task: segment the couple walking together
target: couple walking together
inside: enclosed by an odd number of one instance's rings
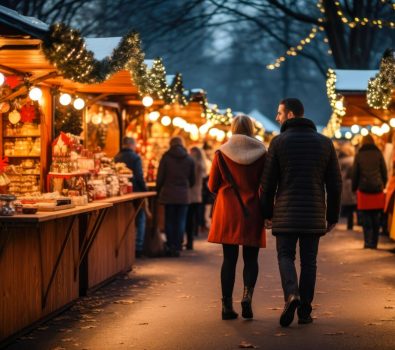
[[[244,265],[243,273],[244,289],[241,305],[243,318],[254,318],[251,304],[258,273],[258,250],[266,246],[265,228],[271,230],[276,239],[278,262],[284,294],[285,306],[280,318],[280,324],[285,328],[292,323],[296,310],[300,324],[312,323],[311,312],[315,286],[317,265],[316,261],[320,237],[334,228],[338,220],[340,208],[341,187],[341,176],[337,157],[332,141],[328,138],[318,133],[313,122],[305,117],[302,103],[297,99],[289,98],[280,102],[276,119],[281,125],[281,133],[272,140],[268,152],[261,142],[254,138],[254,125],[248,116],[238,116],[233,120],[231,128],[233,135],[216,153],[213,162],[208,184],[211,191],[217,194],[208,241],[223,244],[223,262],[221,270],[222,304],[222,320],[236,319],[238,315],[233,309],[232,298],[239,247],[242,246]],[[299,240],[301,271],[299,281],[295,267],[296,246]]]

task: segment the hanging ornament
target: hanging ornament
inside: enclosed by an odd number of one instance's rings
[[[19,76],[11,75],[12,76],[7,76],[5,79],[5,84],[12,88],[12,89],[21,84],[22,80]]]
[[[113,122],[113,116],[110,112],[106,111],[103,117],[102,122],[107,125]]]
[[[15,125],[16,124],[21,120],[21,115],[16,109],[14,110],[13,111],[9,113],[8,118],[11,123]]]
[[[7,113],[10,109],[10,104],[7,102],[4,102],[0,103],[0,112],[3,113]]]
[[[8,165],[8,158],[6,157],[2,159],[0,156],[0,174],[5,171],[5,170]]]
[[[36,116],[36,112],[35,108],[33,104],[25,104],[21,109],[21,121],[25,123],[32,123]]]

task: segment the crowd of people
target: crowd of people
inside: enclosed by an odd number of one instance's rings
[[[394,200],[395,178],[392,171],[394,158],[393,141],[393,137],[389,135],[385,144],[382,138],[375,138],[370,134],[362,137],[358,145],[355,148],[349,141],[335,144],[336,145],[342,177],[342,215],[347,219],[347,229],[352,230],[356,224],[362,226],[364,237],[364,248],[369,249],[377,249],[380,234],[387,236],[391,231],[394,206]]]
[[[239,115],[233,119],[231,127],[232,137],[215,151],[206,144],[201,148],[194,146],[187,150],[183,139],[178,136],[171,138],[169,147],[160,160],[156,183],[159,203],[164,207],[165,254],[170,257],[179,257],[183,248],[192,250],[194,238],[202,231],[208,234],[208,242],[222,244],[223,258],[221,270],[222,304],[222,320],[237,319],[238,313],[234,310],[232,299],[239,249],[242,245],[244,266],[243,273],[244,290],[241,305],[243,318],[253,319],[252,298],[259,271],[258,258],[260,248],[266,248],[266,233],[269,229],[275,237],[278,261],[285,302],[279,323],[285,328],[292,323],[296,310],[299,324],[307,324],[313,322],[311,315],[316,279],[317,257],[320,238],[335,227],[341,214],[346,217],[348,230],[352,230],[356,224],[363,227],[365,249],[377,249],[380,230],[387,235],[394,207],[395,177],[392,172],[395,155],[391,141],[384,145],[377,145],[373,136],[369,134],[363,137],[357,148],[349,142],[337,143],[318,133],[313,121],[304,117],[304,106],[298,99],[289,98],[280,102],[276,119],[281,126],[281,133],[271,140],[268,151],[262,142],[255,138],[254,126],[249,116]],[[134,188],[142,191],[147,190],[142,173],[140,157],[134,152],[136,142],[127,136],[123,141],[123,148],[115,160],[124,162],[134,171]],[[136,219],[137,236],[136,245],[136,257],[142,253],[144,239],[145,220],[149,212],[146,207]],[[296,247],[299,242],[301,268],[299,280],[295,267]]]

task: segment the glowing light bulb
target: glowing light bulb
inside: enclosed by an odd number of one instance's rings
[[[351,131],[351,132],[355,134],[359,132],[360,131],[360,127],[358,125],[354,124],[353,126],[352,124]]]
[[[36,101],[40,100],[40,99],[42,96],[42,90],[36,86],[29,91],[29,96],[31,100]]]
[[[153,98],[152,97],[147,95],[148,96],[145,96],[143,97],[142,102],[145,107],[149,107],[152,106],[153,102]]]
[[[76,100],[75,98],[73,105],[75,109],[80,110],[84,108],[85,106],[85,101],[83,99],[79,98],[77,98]]]
[[[1,87],[4,83],[5,82],[5,78],[4,74],[0,72],[0,85]]]
[[[340,139],[342,136],[342,134],[340,130],[337,130],[334,135],[335,135],[335,138]]]
[[[59,101],[61,105],[66,106],[70,104],[72,99],[70,95],[66,93],[62,93],[59,98]]]
[[[382,123],[381,130],[383,133],[386,133],[390,131],[390,126],[386,123],[384,123],[383,125]]]
[[[351,139],[352,137],[352,133],[348,131],[345,133],[345,137],[348,139]]]
[[[366,128],[362,128],[360,132],[362,136],[365,136],[369,134],[369,132]]]
[[[390,126],[393,127],[395,127],[395,118],[391,118],[390,122]]]
[[[170,117],[168,116],[163,116],[161,120],[162,125],[167,126],[169,126],[170,125],[172,121]]]
[[[157,111],[153,111],[149,113],[148,117],[150,121],[154,122],[158,120],[160,116],[160,113]]]

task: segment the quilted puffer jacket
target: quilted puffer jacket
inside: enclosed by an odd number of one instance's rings
[[[304,118],[294,118],[286,121],[281,128],[281,134],[274,138],[271,142],[262,180],[263,193],[262,197],[263,215],[268,219],[272,219],[272,231],[273,235],[282,234],[315,234],[322,235],[326,233],[327,224],[337,223],[339,217],[342,186],[341,175],[337,156],[332,141],[328,138],[318,133],[314,124],[311,120]]]

